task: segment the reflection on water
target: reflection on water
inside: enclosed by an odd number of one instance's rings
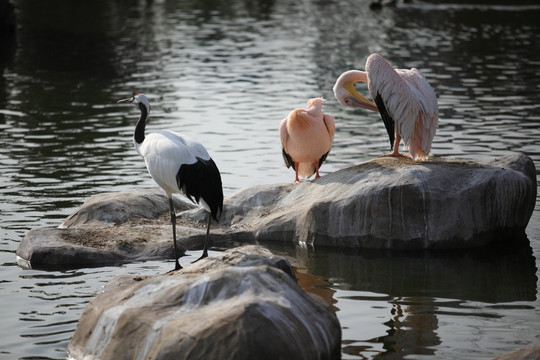
[[[297,262],[309,270],[310,274],[330,279],[334,289],[355,290],[366,292],[386,294],[393,297],[424,297],[462,299],[490,303],[536,300],[536,264],[528,241],[519,241],[514,246],[499,249],[485,248],[463,251],[455,250],[444,252],[416,251],[382,251],[365,249],[344,252],[324,248],[308,249],[301,247],[294,251],[290,249],[285,252],[292,253]],[[347,279],[342,287],[334,279]],[[264,244],[273,249],[272,245]]]
[[[338,106],[331,91],[335,79],[345,70],[364,67],[366,56],[377,51],[397,67],[417,67],[423,71],[438,95],[441,122],[432,148],[435,156],[480,157],[522,152],[540,164],[540,113],[537,93],[540,74],[537,45],[540,41],[539,6],[533,1],[475,3],[471,1],[438,2],[420,1],[370,12],[369,1],[242,1],[98,0],[91,3],[55,0],[16,0],[17,25],[15,35],[0,34],[0,267],[0,301],[4,326],[0,327],[0,358],[65,358],[65,349],[84,306],[107,280],[124,273],[154,274],[170,270],[169,262],[151,262],[76,271],[23,271],[16,266],[14,253],[22,237],[32,227],[55,226],[91,195],[108,191],[123,191],[154,186],[132,144],[131,135],[138,112],[113,103],[135,91],[147,93],[153,106],[148,130],[165,128],[190,134],[204,143],[221,170],[226,195],[248,185],[291,181],[291,173],[282,164],[277,127],[291,109],[304,105],[308,97],[326,97],[325,110],[336,118],[335,145],[322,169],[323,174],[369,159],[389,150],[384,127],[377,114]],[[540,341],[536,328],[540,319],[536,260],[540,255],[540,215],[537,207],[523,240],[510,249],[435,253],[344,252],[276,246],[273,250],[292,256],[301,286],[327,300],[336,310],[343,328],[343,358],[403,357],[408,354],[433,355],[438,358],[488,358]]]
[[[436,252],[427,251],[403,252],[374,250],[338,251],[332,249],[285,245],[264,244],[274,252],[292,255],[296,268],[297,279],[302,288],[321,297],[337,311],[343,326],[344,353],[350,355],[381,352],[386,356],[390,353],[428,355],[436,354],[434,347],[442,343],[439,333],[444,333],[447,341],[460,341],[458,332],[448,336],[448,321],[459,321],[459,326],[452,324],[457,329],[473,334],[482,329],[485,322],[499,328],[497,336],[514,336],[515,327],[504,329],[505,318],[521,311],[534,310],[534,306],[525,303],[537,301],[537,268],[527,239],[516,240],[515,247],[483,248],[466,251]],[[367,326],[372,320],[374,308],[377,314],[379,333],[376,337],[372,330],[366,332],[357,328]],[[358,313],[359,304],[363,304],[370,309],[365,313]],[[474,318],[474,321],[450,320],[461,317]]]

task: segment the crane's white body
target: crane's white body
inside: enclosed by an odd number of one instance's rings
[[[169,197],[174,193],[184,192],[178,186],[176,177],[181,166],[197,163],[198,159],[209,160],[210,156],[202,144],[188,136],[174,132],[165,130],[153,132],[147,135],[141,145],[134,140],[134,144],[137,151],[144,159],[147,168],[154,181],[166,192]]]

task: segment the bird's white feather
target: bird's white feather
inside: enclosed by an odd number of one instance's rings
[[[197,162],[197,157],[206,160],[211,158],[202,144],[187,136],[170,131],[157,131],[148,134],[142,144],[135,143],[135,146],[140,155],[144,158],[148,171],[156,183],[165,190],[168,195],[180,192],[177,183],[176,176],[181,166],[185,164],[188,165]]]
[[[395,69],[379,55],[375,54],[369,57],[366,63],[366,71],[368,75],[368,88],[371,96],[374,100],[379,93],[382,98],[389,115],[394,119],[397,132],[401,135],[405,145],[408,145],[412,157],[416,158],[415,153],[421,150],[424,156],[429,155],[438,120],[438,107],[435,93],[421,72],[414,68],[410,70],[402,69]]]

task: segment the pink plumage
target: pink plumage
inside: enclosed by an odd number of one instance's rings
[[[319,178],[319,168],[325,160],[331,148],[333,142],[335,131],[335,125],[333,117],[327,114],[322,111],[323,98],[313,98],[308,101],[305,109],[294,109],[286,118],[282,120],[279,127],[283,158],[287,167],[293,167],[296,173],[295,182],[299,182],[299,178],[308,178],[314,174]]]
[[[338,78],[334,87],[334,93],[338,101],[345,106],[359,106],[370,110],[379,111],[388,133],[391,145],[393,151],[385,156],[407,156],[399,153],[399,144],[402,139],[409,152],[410,157],[416,160],[426,160],[431,152],[431,146],[438,123],[438,107],[436,95],[424,76],[418,69],[395,69],[383,58],[377,54],[371,54],[366,61],[366,71],[351,70],[344,73]],[[354,88],[353,84],[360,81],[367,82],[370,96],[374,100],[375,104],[358,93]]]

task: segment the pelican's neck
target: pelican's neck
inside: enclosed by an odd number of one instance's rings
[[[321,98],[313,98],[315,99],[310,99],[307,103],[306,112],[311,116],[315,117],[321,113],[322,111],[322,105],[323,99]]]
[[[366,82],[368,81],[367,72],[363,71],[355,70],[351,70],[342,74],[343,79],[343,83],[348,82],[354,82],[352,83],[359,82]]]
[[[139,103],[139,108],[141,112],[139,119],[136,124],[135,130],[134,133],[134,140],[136,144],[142,144],[145,138],[145,129],[146,123],[148,116],[148,111],[146,107],[146,106],[141,103]]]

